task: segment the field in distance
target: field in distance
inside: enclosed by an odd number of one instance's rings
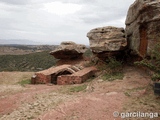
[[[58,45],[21,45],[13,44],[10,44],[6,45],[0,45],[0,55],[20,55],[32,53],[46,51],[50,51],[54,50],[57,46]]]
[[[0,72],[3,71],[39,71],[45,69],[46,69],[55,65],[56,63],[56,59],[48,53],[53,50],[58,46],[38,45],[0,45]]]

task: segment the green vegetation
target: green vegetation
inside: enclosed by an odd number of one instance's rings
[[[160,52],[159,54],[160,48],[160,44],[157,44],[153,50],[151,52],[151,58],[150,59],[146,59],[146,58],[141,61],[135,62],[136,65],[143,66],[148,68],[153,71],[154,71],[154,74],[152,76],[152,80],[155,81],[160,79]]]
[[[82,55],[85,57],[92,57],[93,55],[92,51],[90,51],[92,50],[88,48],[84,54]]]
[[[27,79],[23,80],[17,83],[20,84],[21,86],[25,86],[27,84],[31,84],[31,79]]]
[[[42,51],[44,52],[30,53],[32,54],[18,55],[0,55],[0,71],[37,71],[41,70],[46,69],[54,65],[55,65],[56,61],[56,60],[53,56],[49,55],[49,51]]]
[[[124,75],[123,74],[122,64],[119,60],[118,62],[115,58],[111,58],[111,57],[107,59],[105,65],[104,65],[101,67],[98,68],[106,70],[105,71],[105,73],[102,78],[104,80],[112,81],[118,79],[123,79]]]
[[[39,50],[44,51],[49,51],[53,50],[58,46],[56,45],[21,45],[15,44],[11,44],[9,45],[0,45],[0,47],[10,47],[21,50],[30,50],[35,51]]]
[[[126,90],[124,93],[124,94],[129,97],[133,94],[131,93],[137,92],[141,90],[143,90],[147,89],[148,85],[147,87],[145,86],[143,87],[139,87],[131,89]]]
[[[23,50],[31,50],[31,47],[30,47],[26,45],[12,45],[14,46],[10,46],[12,47]],[[36,48],[33,48],[33,50],[36,50]]]
[[[79,84],[75,85],[65,85],[60,88],[60,90],[59,88],[57,92],[63,94],[67,94],[72,95],[70,94],[81,92],[85,92],[87,87],[87,84]]]
[[[71,92],[78,92],[86,90],[87,86],[88,85],[84,84],[83,85],[71,87],[69,90]]]
[[[118,79],[123,79],[124,76],[122,72],[118,72],[120,73],[107,73],[103,75],[102,79],[105,80],[112,81]]]

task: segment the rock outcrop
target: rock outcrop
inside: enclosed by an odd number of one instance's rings
[[[91,48],[93,53],[98,54],[96,55],[100,58],[102,58],[110,56],[115,55],[126,48],[127,44],[127,42],[125,36],[124,29],[122,28],[120,28],[109,26],[105,27],[101,27],[93,29],[87,33],[87,38],[88,36],[90,44],[90,48]]]
[[[128,11],[128,13],[125,24],[126,24],[126,30],[125,30],[128,43],[128,47],[132,50],[132,54],[135,54],[142,57],[150,56],[151,53],[150,53],[156,44],[160,42],[160,0],[136,0],[130,7]]]
[[[84,52],[87,50],[85,45],[79,44],[74,43],[74,42],[69,41],[67,42],[62,42],[60,46],[56,49],[55,50],[50,52],[50,54],[54,56],[55,58],[60,59],[72,59],[81,58]]]

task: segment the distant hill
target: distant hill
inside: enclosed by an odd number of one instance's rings
[[[49,68],[50,67],[55,65],[57,60],[52,56],[49,53],[49,51],[45,51],[41,52],[38,52],[29,54],[19,55],[0,55],[0,71],[38,71]]]
[[[17,44],[30,45],[40,45],[41,43],[42,42],[37,42],[33,40],[25,39],[0,39],[0,44]]]
[[[50,51],[54,50],[57,46],[58,45],[23,45],[11,44],[5,45],[1,44],[0,47],[0,55],[20,55],[33,53],[38,52],[46,51]]]

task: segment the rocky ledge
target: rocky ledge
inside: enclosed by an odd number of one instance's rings
[[[120,28],[109,26],[105,26],[107,27],[101,27],[90,30],[87,34],[87,36],[89,39],[90,44],[90,48],[91,48],[93,53],[94,53],[95,55],[96,53],[99,58],[102,58],[114,55],[114,56],[118,54],[120,52],[126,49],[127,45],[127,41],[125,37],[125,33],[124,28]]]
[[[52,51],[49,53],[55,57],[55,58],[60,59],[72,59],[81,58],[84,52],[87,50],[85,45],[79,44],[73,43],[75,42],[68,41],[66,42],[62,42],[58,48],[53,51]]]

